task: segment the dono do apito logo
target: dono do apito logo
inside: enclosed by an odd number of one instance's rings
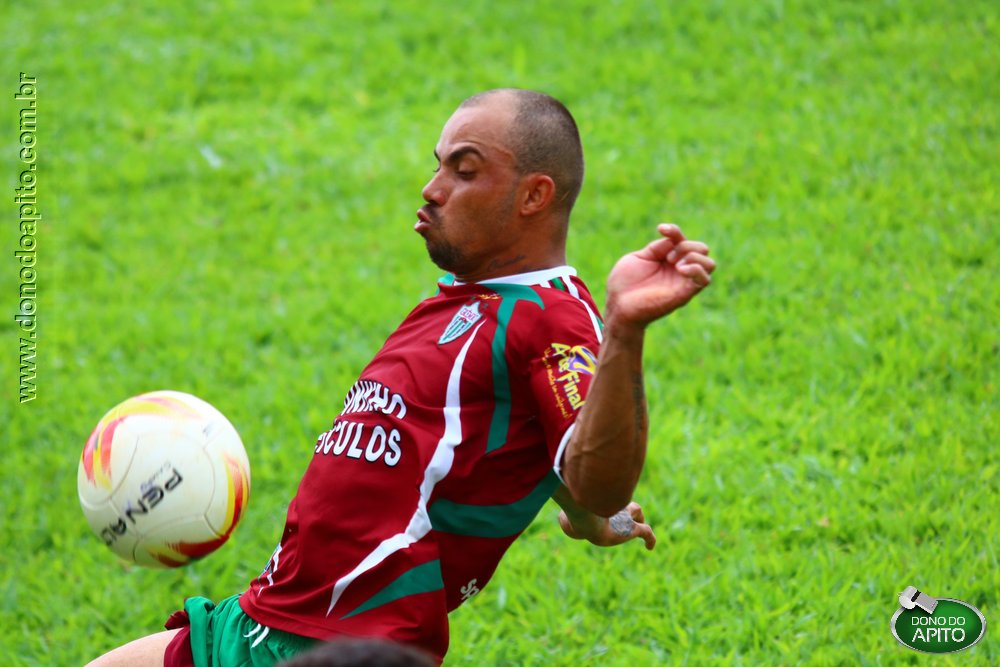
[[[892,633],[901,644],[915,651],[938,654],[951,653],[968,649],[980,641],[985,634],[987,621],[977,608],[965,602],[949,598],[934,599],[909,585],[899,596],[900,607],[893,616],[891,622]]]

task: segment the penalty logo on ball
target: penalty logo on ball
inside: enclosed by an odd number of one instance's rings
[[[124,559],[149,567],[177,567],[209,554],[225,542],[239,523],[249,498],[250,466],[242,443],[233,425],[215,407],[189,394],[171,391],[157,391],[130,398],[109,411],[99,422],[85,445],[78,470],[78,493],[87,522],[108,547]]]

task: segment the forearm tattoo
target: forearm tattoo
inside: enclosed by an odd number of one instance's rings
[[[609,524],[613,532],[620,537],[627,537],[631,535],[635,526],[635,522],[632,518],[627,509],[623,509],[614,515],[609,520]]]

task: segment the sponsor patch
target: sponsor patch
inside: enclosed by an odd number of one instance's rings
[[[550,347],[544,361],[547,370],[549,382],[558,406],[564,417],[569,417],[571,413],[577,411],[586,401],[580,394],[579,385],[582,375],[591,376],[596,372],[597,362],[596,355],[583,345],[572,346],[554,342]]]

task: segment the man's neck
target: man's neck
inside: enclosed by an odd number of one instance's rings
[[[542,254],[537,252],[515,251],[490,259],[486,264],[477,270],[462,274],[455,273],[456,280],[464,283],[483,282],[515,275],[540,271],[566,265],[565,250],[561,250]]]
[[[499,284],[497,283],[532,285],[544,283],[556,278],[576,275],[576,270],[572,267],[564,264],[558,266],[517,273],[508,273],[504,275],[487,278],[473,282],[481,284]],[[453,284],[458,285],[470,284],[456,276]]]

